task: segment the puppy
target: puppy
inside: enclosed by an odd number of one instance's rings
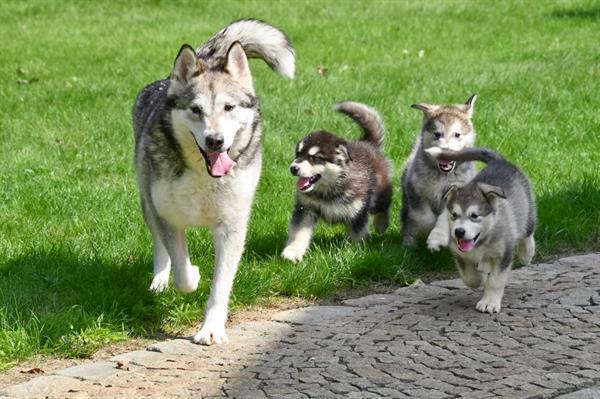
[[[536,225],[536,206],[528,179],[520,170],[494,151],[483,148],[471,148],[458,152],[431,148],[426,151],[435,158],[458,162],[481,161],[488,163],[471,181],[462,186],[452,185],[443,196],[445,203],[445,211],[442,215],[443,223],[435,228],[440,230],[438,236],[446,239],[438,244],[448,245],[455,256],[457,266],[463,280],[468,287],[477,288],[483,283],[484,293],[483,297],[476,305],[477,310],[490,313],[499,312],[505,285],[516,253],[523,264],[529,264],[535,252],[534,232]]]
[[[476,173],[472,162],[460,162],[443,159],[434,160],[423,151],[429,148],[449,149],[457,151],[474,145],[476,133],[472,123],[473,108],[477,97],[473,95],[463,104],[448,106],[424,104],[415,104],[411,106],[424,112],[424,117],[421,133],[417,138],[401,179],[402,191],[402,207],[401,216],[403,241],[405,245],[409,246],[414,244],[417,238],[428,235],[435,225],[443,208],[443,202],[441,196],[453,182],[465,182],[471,179]]]
[[[391,165],[382,152],[385,127],[379,114],[373,109],[363,104],[348,101],[335,105],[334,110],[347,115],[355,121],[363,130],[363,137],[358,141],[348,141],[326,131],[314,131],[300,141],[296,148],[296,158],[290,166],[291,174],[299,177],[296,184],[297,192],[296,204],[289,229],[287,244],[282,253],[282,257],[295,262],[301,260],[309,245],[318,220],[322,218],[330,223],[344,223],[347,227],[348,234],[353,241],[360,241],[369,238],[368,221],[368,214],[374,214],[374,225],[377,232],[383,233],[389,225],[390,209],[393,193],[391,181]]]

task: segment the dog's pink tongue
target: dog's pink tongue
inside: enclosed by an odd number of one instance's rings
[[[447,160],[438,160],[439,164],[444,167],[450,167],[451,165],[451,161]]]
[[[297,188],[301,190],[305,189],[306,187],[310,186],[310,178],[302,177],[300,178],[299,178],[296,184]]]
[[[210,159],[211,163],[211,172],[212,176],[223,176],[227,175],[236,164],[229,156],[227,152],[223,151],[224,152],[213,152],[209,154]]]
[[[472,250],[475,246],[475,241],[473,240],[467,240],[459,239],[458,241],[458,245],[459,249],[463,252],[468,252]]]

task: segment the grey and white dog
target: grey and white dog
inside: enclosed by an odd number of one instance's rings
[[[287,243],[282,253],[283,258],[293,261],[301,260],[309,245],[318,220],[323,219],[331,223],[344,223],[351,239],[356,242],[368,238],[369,234],[368,226],[369,214],[374,215],[373,223],[378,233],[383,233],[389,225],[390,209],[393,193],[391,181],[391,166],[382,151],[385,129],[383,122],[377,111],[361,103],[346,101],[336,105],[333,109],[352,118],[363,129],[363,137],[358,141],[349,141],[326,131],[315,131],[303,138],[296,147],[296,157],[290,167],[291,174],[298,177],[296,185],[297,191],[296,203],[289,229]]]
[[[233,282],[243,251],[251,207],[261,172],[262,159],[260,111],[247,57],[261,58],[283,76],[293,78],[295,66],[295,52],[285,34],[272,26],[257,20],[241,20],[226,26],[196,51],[188,45],[183,45],[177,56],[170,78],[154,82],[143,89],[137,97],[133,112],[137,177],[144,219],[152,234],[154,246],[154,274],[150,290],[160,292],[167,288],[172,264],[175,287],[186,293],[196,290],[200,278],[199,269],[190,262],[185,232],[186,227],[207,226],[213,231],[216,253],[215,274],[203,324],[193,339],[197,343],[208,344],[228,342],[225,330],[229,298]]]
[[[402,207],[401,216],[403,241],[405,245],[409,246],[414,244],[417,238],[429,235],[438,220],[443,208],[442,195],[453,182],[465,182],[471,179],[476,173],[472,162],[459,162],[442,159],[436,160],[426,154],[425,150],[429,148],[449,149],[457,151],[467,147],[471,147],[475,144],[476,133],[472,123],[473,109],[477,96],[473,95],[463,104],[452,105],[412,104],[413,108],[423,111],[424,117],[421,131],[415,142],[413,149],[408,159],[401,179],[402,191]]]
[[[439,245],[448,245],[455,256],[457,267],[462,278],[467,286],[477,288],[483,283],[484,295],[475,307],[480,311],[492,313],[500,311],[504,288],[516,253],[523,264],[529,264],[535,252],[534,232],[536,225],[536,207],[529,181],[521,171],[494,151],[483,148],[471,148],[456,152],[431,148],[426,151],[436,159],[443,159],[457,162],[476,161],[486,162],[488,166],[483,169],[466,185],[451,185],[444,195],[445,211],[442,216],[443,222],[437,226]]]

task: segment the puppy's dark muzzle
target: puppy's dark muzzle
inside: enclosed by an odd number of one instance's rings
[[[295,165],[293,165],[290,167],[290,171],[292,175],[297,176],[299,172],[299,167]]]

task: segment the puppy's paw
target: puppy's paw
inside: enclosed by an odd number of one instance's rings
[[[154,275],[152,282],[149,288],[149,290],[157,294],[165,291],[168,287],[170,274],[169,269],[158,273]]]
[[[223,323],[213,322],[205,322],[203,326],[193,338],[194,342],[202,345],[225,344],[229,342],[228,338],[225,332],[225,327]]]
[[[439,250],[440,248],[448,245],[448,234],[443,234],[432,231],[432,232],[428,237],[427,242],[427,246],[430,251],[434,252]]]
[[[185,267],[182,271],[176,271],[175,280],[175,285],[178,290],[185,293],[193,292],[197,289],[200,279],[200,275],[199,268],[194,265]]]
[[[486,312],[491,314],[495,313],[499,313],[501,309],[501,296],[493,295],[485,295],[476,305],[476,309],[481,312],[486,313]]]
[[[305,252],[293,246],[287,246],[283,251],[281,255],[284,259],[294,262],[298,262],[302,260],[304,253]]]
[[[438,147],[431,147],[423,150],[431,156],[435,158],[438,156],[442,153],[442,149]]]

